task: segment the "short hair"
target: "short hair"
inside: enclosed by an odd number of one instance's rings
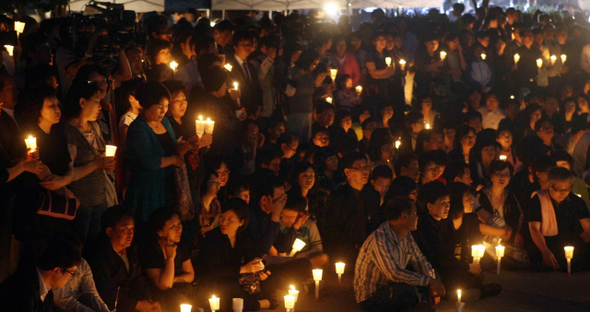
[[[237,31],[233,36],[232,40],[233,44],[234,47],[238,46],[239,42],[243,41],[247,41],[251,43],[253,42],[253,36],[251,32],[247,31]]]
[[[411,153],[408,153],[401,155],[395,163],[394,165],[394,169],[396,174],[396,176],[400,176],[402,167],[404,168],[408,168],[410,167],[412,162],[414,161],[418,161],[418,157],[415,154]]]
[[[336,156],[338,155],[338,151],[334,148],[329,146],[325,146],[327,147],[322,147],[317,150],[313,157],[314,161],[314,164],[317,169],[318,173],[324,170],[326,161],[329,157]]]
[[[561,150],[556,150],[551,153],[551,157],[555,160],[555,162],[561,161],[565,161],[569,163],[571,169],[572,168],[573,168],[574,159],[573,158],[567,151]]]
[[[265,175],[260,181],[251,181],[256,183],[251,184],[253,188],[251,190],[251,203],[257,205],[262,197],[267,196],[274,197],[275,188],[284,187],[284,183],[273,174],[275,173],[269,173],[269,175]]]
[[[416,206],[415,206],[414,202],[407,197],[397,197],[392,199],[385,203],[385,217],[387,221],[397,220],[401,217],[402,213],[410,213],[414,210]]]
[[[172,219],[175,215],[178,216],[174,210],[168,207],[160,207],[151,213],[148,222],[151,230],[155,233],[163,229],[167,221]]]
[[[431,182],[424,184],[419,191],[418,197],[418,201],[419,205],[423,211],[421,212],[427,212],[427,204],[434,204],[438,200],[443,197],[449,195],[449,191],[445,184],[436,180]]]
[[[366,130],[368,128],[369,124],[374,122],[375,123],[379,124],[379,122],[376,118],[372,117],[371,117],[364,120],[361,125],[362,130]]]
[[[486,31],[478,31],[476,35],[476,39],[480,39],[489,38],[490,36],[490,34]]]
[[[490,175],[498,173],[506,169],[508,169],[511,177],[512,177],[514,173],[514,169],[513,165],[509,162],[507,161],[497,160],[493,160],[490,164],[489,171]]]
[[[155,39],[150,41],[146,48],[146,54],[151,62],[153,62],[152,65],[155,65],[155,61],[156,57],[160,51],[167,49],[171,49],[172,46],[171,43],[165,40],[157,39]]]
[[[411,125],[419,122],[420,120],[425,118],[421,112],[411,111],[406,115],[405,119],[408,127],[411,127]]]
[[[244,221],[244,224],[238,228],[238,232],[244,231],[248,226],[250,218],[250,209],[248,205],[245,201],[240,198],[231,198],[226,202],[222,205],[221,212],[224,213],[231,210],[237,215],[240,221]]]
[[[167,88],[161,83],[157,81],[148,81],[144,83],[138,88],[136,98],[139,102],[143,109],[146,110],[157,104],[164,98],[170,100],[171,96]]]
[[[40,88],[48,86],[47,80],[52,77],[58,77],[58,73],[54,67],[47,64],[38,64],[33,66],[32,66],[26,71],[25,76],[25,82],[26,86],[25,89]]]
[[[450,194],[450,206],[449,215],[453,220],[461,218],[464,214],[463,196],[467,193],[470,193],[470,187],[463,183],[457,182],[452,182],[447,184]]]
[[[214,27],[213,26],[214,31],[223,32],[228,31],[233,32],[234,30],[234,26],[229,21],[224,19],[224,20],[221,21],[216,23]]]
[[[307,71],[312,63],[316,62],[315,61],[320,59],[320,56],[318,52],[314,49],[308,49],[303,51],[296,63],[296,65],[299,69]]]
[[[204,79],[203,82],[204,90],[208,92],[216,91],[220,89],[223,85],[223,84],[227,82],[229,78],[229,73],[225,70],[220,67],[213,67],[207,74],[207,79]]]
[[[209,47],[212,45],[214,45],[215,41],[212,37],[207,35],[203,35],[197,36],[193,35],[191,38],[190,43],[191,48],[194,48],[195,52],[199,58],[203,52],[208,51]]]
[[[335,107],[331,104],[325,101],[320,101],[315,107],[316,114],[321,114],[326,111],[330,110],[335,111]]]
[[[353,152],[348,154],[342,158],[342,164],[343,168],[347,169],[351,169],[355,162],[359,160],[367,160],[365,155],[361,152]]]
[[[444,173],[443,171],[442,176],[448,184],[449,183],[454,182],[455,178],[464,176],[465,174],[465,169],[469,170],[469,165],[462,161],[456,160],[455,161],[451,161],[445,168]]]
[[[456,133],[454,140],[454,147],[457,148],[461,146],[461,140],[471,132],[476,133],[476,132],[474,128],[467,125],[461,125],[461,126],[457,128]]]
[[[545,155],[541,155],[536,158],[536,160],[535,158],[531,164],[532,173],[538,172],[542,172],[547,171],[554,167],[556,167],[556,162],[551,156]]]
[[[277,158],[281,158],[283,155],[282,150],[276,147],[273,146],[264,148],[258,150],[256,158],[256,168],[259,169],[263,164],[268,166],[273,160]]]
[[[100,221],[101,221],[101,229],[104,233],[108,227],[113,228],[122,221],[129,218],[133,219],[134,215],[134,209],[128,206],[122,205],[117,205],[108,208],[102,213]]]
[[[322,127],[318,127],[314,129],[313,128],[312,134],[312,138],[315,138],[317,134],[324,133],[329,137],[330,137],[330,131],[327,129]]]
[[[237,196],[241,190],[250,190],[250,186],[248,182],[247,181],[243,179],[236,178],[234,179],[229,179],[227,186],[228,194],[235,196]]]
[[[465,122],[467,122],[467,124],[470,120],[477,119],[482,120],[482,115],[480,112],[476,111],[468,111],[465,115]]]
[[[19,122],[21,129],[27,128],[28,129],[34,129],[38,125],[45,99],[50,98],[56,98],[57,96],[56,90],[48,86],[41,88],[31,89],[21,93],[18,99],[18,103],[15,108],[15,114]]]
[[[136,96],[138,90],[141,83],[140,81],[133,79],[131,80],[122,82],[120,87],[118,90],[119,92],[118,97],[119,101],[117,103],[117,113],[121,116],[125,114],[131,108],[131,104],[129,101],[129,96]]]
[[[298,161],[293,167],[291,177],[291,182],[292,186],[298,186],[297,182],[298,180],[299,175],[303,173],[309,169],[309,168],[313,169],[315,174],[315,169],[314,164],[311,163],[307,161]]]
[[[368,152],[371,159],[375,160],[379,159],[382,155],[382,147],[386,145],[393,146],[394,142],[389,129],[387,128],[376,128],[371,136],[371,140],[369,142]]]
[[[218,55],[214,54],[210,54],[208,53],[198,57],[197,64],[198,70],[201,77],[208,77],[209,73],[212,69],[214,64],[217,62],[221,63],[221,59]]]
[[[393,179],[393,172],[389,166],[385,165],[382,165],[375,167],[371,173],[370,178],[372,181],[376,181],[380,177],[388,179]]]
[[[170,80],[162,83],[168,90],[171,96],[176,93],[182,91],[184,92],[185,88],[184,84],[181,81],[177,80]]]
[[[58,268],[65,270],[81,264],[81,250],[73,243],[67,240],[61,239],[50,239],[47,244],[36,261],[36,265],[40,270],[49,271]]]
[[[293,210],[300,212],[304,212],[308,204],[308,199],[300,195],[291,196],[293,195],[289,196],[288,196],[284,209]]]
[[[549,182],[550,186],[552,186],[556,183],[554,182],[570,180],[571,181],[574,177],[572,172],[566,168],[560,167],[554,167],[549,170],[548,175],[547,181]]]
[[[297,135],[291,132],[287,131],[286,131],[278,138],[277,143],[280,147],[281,144],[283,144],[289,145],[296,141],[299,141],[299,139]]]

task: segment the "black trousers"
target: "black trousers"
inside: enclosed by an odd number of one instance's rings
[[[421,303],[427,303],[429,300],[428,291],[428,287],[414,286],[403,283],[395,283],[391,282],[377,290],[371,297],[359,303],[360,307],[365,311],[376,312],[394,312],[413,307]]]

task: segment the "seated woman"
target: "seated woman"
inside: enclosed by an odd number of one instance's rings
[[[248,225],[250,216],[250,209],[244,200],[237,198],[231,198],[222,208],[222,213],[220,217],[220,226],[210,231],[203,241],[202,247],[198,259],[199,277],[206,278],[211,282],[211,292],[222,298],[220,305],[221,310],[231,310],[232,298],[244,298],[244,310],[251,311],[257,311],[261,309],[276,308],[278,304],[271,296],[272,289],[264,282],[271,273],[265,270],[265,266],[260,258],[255,258],[251,242],[248,235],[244,231]],[[251,287],[245,290],[246,280],[255,279],[256,275],[260,280],[260,285],[255,290]]]
[[[182,227],[181,221],[178,215],[168,208],[164,207],[155,210],[149,218],[149,232],[140,246],[139,255],[140,264],[150,281],[153,291],[158,296],[162,298],[162,305],[164,310],[170,310],[177,309],[180,304],[185,303],[197,305],[197,288],[192,285],[195,277],[195,273],[190,258],[190,251],[178,245],[181,241]]]
[[[472,152],[472,158],[469,164],[472,180],[475,185],[481,185],[485,186],[490,184],[490,165],[493,160],[497,159],[498,152],[497,151],[501,149],[500,145],[495,140],[495,134],[493,138],[487,135],[483,135],[479,134]]]
[[[219,176],[216,171],[210,170],[205,176],[205,180],[201,187],[201,201],[197,212],[198,216],[198,227],[202,237],[208,232],[219,225],[219,220],[218,219],[221,213],[221,203],[217,197],[220,187]]]
[[[383,165],[387,166],[393,170],[393,164],[396,152],[394,148],[394,142],[389,129],[387,128],[378,128],[373,131],[369,145],[368,152],[371,162],[371,170],[378,166]]]

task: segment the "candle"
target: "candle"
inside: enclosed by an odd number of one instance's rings
[[[360,85],[356,87],[356,91],[359,96],[361,95],[363,89],[362,86],[361,87]]]
[[[336,77],[338,72],[338,70],[333,68],[334,69],[330,69],[330,76],[333,82],[335,82]]]
[[[181,304],[180,307],[180,311],[183,312],[191,312],[192,310],[192,305],[188,304]]]
[[[302,250],[305,247],[306,243],[298,238],[296,238],[293,244],[291,252],[289,256],[292,257],[298,252]]]
[[[427,129],[431,129],[431,127],[429,123],[426,123],[425,129],[426,128]]]
[[[177,66],[178,68],[178,63],[174,61],[172,61],[169,65],[172,70],[175,71],[176,71]]]
[[[106,145],[106,149],[105,154],[106,157],[114,157],[116,153],[117,147],[118,146],[110,145]]]
[[[220,309],[220,299],[213,295],[212,298],[208,299],[210,304],[210,307],[212,311],[215,311]]]
[[[536,60],[537,67],[540,69],[542,68],[543,64],[543,60],[540,58]]]
[[[400,65],[401,70],[404,70],[406,63],[407,62],[403,59],[400,59],[399,63]]]
[[[214,129],[215,121],[211,121],[210,118],[207,118],[206,122],[205,120],[205,133],[212,134]]]
[[[196,120],[196,132],[199,137],[201,137],[205,132],[205,124],[202,116],[199,116],[199,119]]]
[[[554,65],[557,59],[558,58],[554,55],[551,55],[550,59],[552,67]]]
[[[4,46],[7,51],[9,55],[9,56],[13,56],[14,46],[10,45],[4,45]]]
[[[330,103],[331,105],[333,100],[332,98],[333,97],[327,97],[326,100],[326,102]]]
[[[30,150],[30,152],[34,152],[37,149],[36,138],[31,135],[28,135],[30,136],[26,139],[25,140],[26,145],[28,150]]]
[[[447,53],[445,51],[441,51],[440,53],[440,57],[442,61],[443,60],[444,61],[446,57]]]
[[[474,259],[473,263],[479,263],[480,259],[484,256],[485,250],[485,246],[481,245],[472,245],[472,256]]]
[[[566,54],[561,54],[561,56],[560,56],[562,64],[564,64],[566,62],[567,58]]]
[[[235,90],[237,91],[240,89],[238,88],[239,86],[238,82],[235,82],[234,80],[233,85]]]
[[[571,274],[571,261],[573,257],[574,249],[574,247],[572,246],[565,246],[564,248],[565,254],[566,260],[567,258],[568,274],[572,275]]]
[[[232,64],[231,66],[228,62],[228,64],[225,64],[224,67],[226,70],[231,72],[232,70]]]
[[[500,160],[505,161],[507,160],[507,156],[505,155],[500,155],[499,158]]]
[[[390,57],[385,57],[385,61],[387,66],[390,66],[392,63],[392,58]]]
[[[19,35],[23,33],[26,23],[23,22],[15,21],[15,30]]]
[[[294,298],[295,296],[295,304],[298,300],[299,291],[295,289],[295,286],[291,285],[289,290],[287,291],[289,291],[289,295],[293,296]]]
[[[517,53],[515,54],[514,55],[514,63],[516,64],[518,63],[520,59],[520,55]]]
[[[511,33],[511,39],[514,40],[515,40],[515,34],[513,33]]]
[[[287,295],[285,296],[284,297],[285,307],[287,311],[289,311],[294,308],[295,302],[295,297],[291,295]]]
[[[481,57],[482,60],[486,60],[486,56],[487,57],[485,53],[483,53],[482,52]]]
[[[512,95],[511,94],[510,99],[515,99],[515,97],[516,96]]]
[[[345,267],[345,263],[341,262],[337,262],[339,263],[335,263],[335,266],[336,272],[338,275],[338,279],[339,285],[341,282],[341,277],[343,273],[344,275]]]
[[[313,277],[313,278],[315,282],[315,299],[318,300],[319,300],[319,292],[320,282],[322,279],[323,270],[321,269],[314,269],[313,271],[312,269]]]
[[[461,302],[462,292],[460,288],[459,290],[458,288],[457,293],[458,302]]]
[[[496,251],[496,256],[498,257],[497,266],[497,274],[500,274],[501,260],[501,259],[504,255],[505,249],[505,247],[501,245],[498,245],[495,247]]]
[[[579,194],[576,193],[575,195],[581,198],[582,196],[583,195]]]
[[[234,312],[242,312],[243,310],[243,298],[233,298],[232,301],[232,308]]]
[[[400,140],[396,140],[398,141],[395,141],[395,148],[398,149],[399,149],[400,145],[401,145],[401,141]]]

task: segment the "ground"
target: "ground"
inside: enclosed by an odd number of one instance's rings
[[[480,300],[476,302],[466,304],[464,312],[487,311],[518,312],[525,311],[554,311],[565,312],[590,311],[590,272],[574,274],[570,276],[563,272],[541,273],[526,271],[502,271],[500,275],[492,273],[485,273],[486,282],[497,282],[502,284],[503,290],[499,296]],[[353,277],[347,275],[343,276],[342,284],[338,284],[336,275],[325,271],[324,280],[320,288],[320,299],[315,302],[313,291],[305,295],[300,295],[296,307],[296,312],[304,312],[319,311],[323,312],[340,311],[352,312],[361,311],[356,304],[352,284]],[[437,311],[451,312],[455,310],[455,302],[443,301],[437,307]],[[283,306],[275,311],[285,311]]]

